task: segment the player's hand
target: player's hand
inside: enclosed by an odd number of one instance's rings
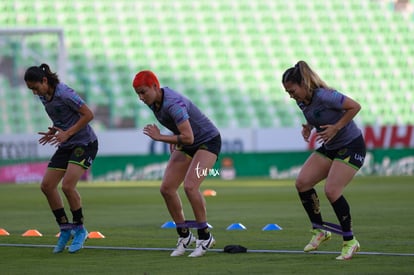
[[[54,136],[57,130],[56,129],[52,127],[48,127],[49,131],[47,132],[38,132],[39,135],[43,135],[42,136],[39,140],[39,144],[44,145],[51,142],[54,138]]]
[[[161,135],[160,133],[160,129],[154,124],[149,124],[145,126],[143,130],[143,133],[148,136],[154,140],[158,141],[159,140]]]
[[[56,127],[53,127],[56,131],[53,138],[50,143],[51,145],[55,145],[57,146],[62,143],[66,141],[71,137],[67,130],[66,132],[60,128]]]
[[[338,129],[333,125],[323,125],[319,127],[324,130],[317,133],[317,135],[316,139],[318,142],[322,142],[326,143],[333,139],[338,132],[340,130]]]

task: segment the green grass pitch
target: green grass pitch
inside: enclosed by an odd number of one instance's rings
[[[347,188],[344,194],[350,203],[353,220],[353,230],[361,245],[361,254],[357,254],[351,261],[340,261],[334,260],[341,248],[342,241],[340,236],[334,235],[332,239],[320,247],[320,253],[305,254],[300,251],[310,239],[310,225],[294,187],[294,180],[274,180],[252,179],[227,181],[210,178],[203,183],[202,189],[214,189],[218,195],[213,197],[206,197],[209,221],[213,227],[212,232],[217,242],[214,250],[199,258],[179,257],[169,257],[170,250],[93,249],[94,247],[145,248],[174,248],[177,238],[175,229],[160,228],[162,224],[171,220],[159,192],[159,181],[90,183],[83,182],[78,185],[83,201],[86,228],[90,231],[99,231],[107,238],[101,239],[89,239],[86,243],[86,248],[75,254],[63,253],[54,255],[51,248],[57,241],[58,228],[38,184],[13,185],[0,185],[0,226],[9,232],[10,236],[0,236],[0,274],[222,274],[412,274],[414,265],[414,224],[413,213],[414,177],[357,177]],[[337,223],[332,209],[323,193],[323,183],[317,186],[324,220]],[[224,246],[231,244],[240,244],[252,251],[240,254],[230,254],[221,252]],[[180,189],[187,220],[194,219],[188,202]],[[20,235],[28,229],[36,229],[42,233],[43,237],[24,237]],[[242,223],[247,230],[225,230],[231,223]],[[272,223],[279,225],[283,230],[263,231],[263,226]],[[253,252],[257,250],[272,250],[272,253]],[[26,243],[31,247],[20,247]]]

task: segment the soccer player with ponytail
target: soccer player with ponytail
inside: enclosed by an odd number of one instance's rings
[[[93,113],[77,93],[65,84],[60,82],[57,74],[52,72],[46,63],[39,66],[32,66],[26,70],[24,77],[27,86],[34,94],[38,96],[53,124],[46,132],[38,132],[42,136],[38,142],[43,145],[48,144],[56,146],[57,150],[51,158],[46,172],[41,183],[41,189],[45,196],[60,228],[59,241],[52,252],[59,253],[63,251],[73,234],[73,240],[69,247],[69,252],[74,253],[81,249],[88,235],[87,231],[83,224],[83,215],[81,199],[80,195],[76,188],[77,183],[85,172],[91,165],[96,156],[98,149],[97,137],[89,123],[94,117]],[[64,209],[63,202],[57,188],[62,180],[62,190],[69,204],[73,219],[71,224]]]
[[[303,61],[299,61],[295,66],[288,69],[283,74],[282,83],[286,91],[302,111],[307,123],[302,125],[302,136],[307,142],[313,129],[316,131],[316,138],[322,145],[312,153],[304,164],[297,178],[295,183],[299,196],[312,224],[312,239],[304,248],[305,252],[316,250],[321,243],[331,238],[331,231],[343,236],[343,245],[341,253],[336,259],[341,260],[349,260],[360,249],[360,245],[354,236],[352,232],[350,207],[343,194],[343,190],[351,181],[363,164],[366,153],[365,143],[362,133],[353,120],[362,107],[356,101],[330,87]],[[339,225],[323,221],[320,208],[318,196],[314,186],[325,179],[324,191],[339,221]]]

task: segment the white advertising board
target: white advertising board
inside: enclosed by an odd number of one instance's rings
[[[220,129],[222,137],[222,153],[234,153],[299,151],[312,150],[315,146],[315,139],[313,134],[307,144],[301,136],[301,128],[277,128],[273,129]],[[117,130],[102,132],[97,132],[99,140],[99,155],[105,156],[114,155],[135,155],[160,154],[168,151],[168,145],[160,142],[155,142],[142,133],[141,129],[130,129],[126,130]],[[0,160],[15,159],[32,159],[50,157],[56,149],[55,147],[48,145],[43,146],[38,144],[39,135],[35,134],[6,134],[0,135]],[[414,148],[414,126],[384,126],[375,128],[366,126],[363,130],[366,142],[368,148]]]

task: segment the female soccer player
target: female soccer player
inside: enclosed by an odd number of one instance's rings
[[[97,137],[89,124],[94,116],[90,109],[74,90],[59,81],[58,75],[52,72],[47,64],[41,64],[39,67],[35,66],[28,68],[25,73],[24,78],[27,86],[34,94],[38,96],[53,123],[47,132],[38,132],[42,136],[39,140],[40,144],[44,145],[48,143],[58,148],[50,160],[48,167],[41,184],[41,189],[45,196],[60,228],[60,235],[56,246],[52,252],[56,253],[62,252],[73,233],[73,240],[68,250],[71,254],[81,249],[88,235],[87,231],[83,224],[83,218],[81,198],[76,188],[77,183],[81,177],[91,165],[97,153],[98,147]],[[62,190],[69,204],[73,217],[73,223],[70,223],[64,209],[64,205],[57,188],[62,179]]]
[[[187,247],[196,241],[196,248],[188,257],[198,257],[203,255],[216,243],[209,231],[206,213],[206,204],[199,188],[205,177],[204,173],[197,173],[202,169],[211,169],[217,160],[221,147],[221,137],[217,128],[188,98],[167,87],[161,88],[156,75],[150,71],[142,71],[137,73],[133,81],[133,87],[140,100],[144,102],[153,112],[156,118],[160,123],[171,131],[173,135],[162,134],[155,124],[144,126],[143,133],[154,140],[171,144],[171,156],[164,174],[160,190],[170,214],[176,225],[176,229],[179,236],[176,249],[172,252],[170,256],[180,256],[184,254]],[[180,197],[177,191],[183,181],[185,193],[191,205],[196,222],[186,222]],[[198,239],[196,240],[189,228],[193,226],[197,228]]]
[[[321,243],[331,238],[331,232],[328,231],[322,218],[318,197],[314,187],[319,182],[326,178],[324,192],[331,204],[340,224],[338,231],[343,235],[343,246],[341,254],[335,259],[342,260],[349,260],[360,248],[360,243],[354,238],[351,226],[351,220],[350,207],[343,195],[343,191],[363,164],[366,152],[365,143],[361,131],[352,120],[361,108],[357,102],[335,90],[331,88],[303,61],[299,61],[295,66],[288,69],[283,73],[282,83],[287,93],[294,99],[306,118],[307,123],[302,125],[302,137],[308,142],[312,129],[316,129],[316,139],[323,144],[312,153],[303,166],[297,178],[295,183],[299,196],[313,226],[311,242],[303,248],[305,252],[316,250]]]

